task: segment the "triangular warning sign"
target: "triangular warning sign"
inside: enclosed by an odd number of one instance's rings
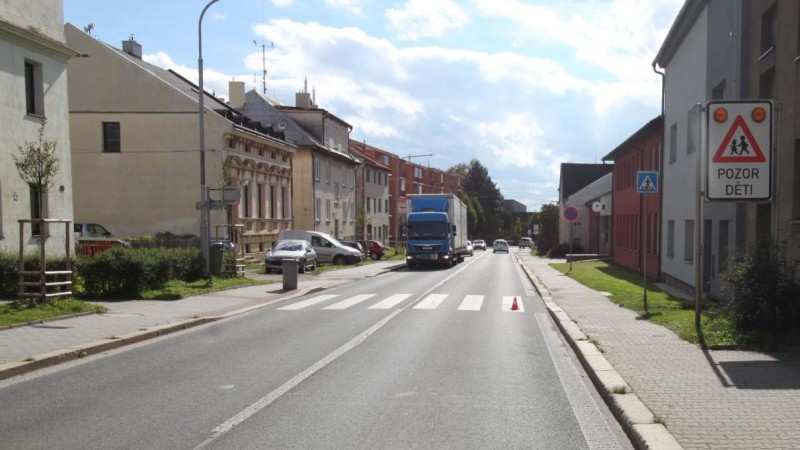
[[[766,162],[765,157],[752,133],[741,115],[738,115],[712,158],[712,162],[717,163],[733,163]],[[737,133],[737,129],[742,131]]]
[[[656,192],[656,187],[655,185],[649,176],[645,176],[640,185],[638,189],[639,192]]]

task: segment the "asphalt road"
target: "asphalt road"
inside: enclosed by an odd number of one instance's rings
[[[448,269],[401,271],[355,282],[94,359],[24,379],[0,389],[0,447],[7,448],[521,448],[564,449],[631,448],[571,356],[511,255],[486,252]],[[515,297],[520,310],[510,311]]]

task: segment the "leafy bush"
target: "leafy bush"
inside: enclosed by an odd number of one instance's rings
[[[0,297],[5,298],[16,298],[18,294],[19,273],[18,272],[18,254],[14,253],[0,252]],[[48,257],[46,263],[46,269],[56,271],[65,270],[67,266],[65,256],[58,257]],[[38,253],[29,253],[24,256],[24,264],[25,270],[33,271],[40,269],[40,257]]]
[[[202,277],[202,256],[198,249],[158,249],[115,247],[97,255],[92,260],[84,259],[80,260],[78,271],[82,281],[84,293],[87,297],[126,298],[136,298],[143,290],[161,288],[168,280],[194,281]]]
[[[742,251],[737,252],[729,262],[726,270],[721,276],[721,304],[739,331],[743,332],[760,331],[784,331],[799,326],[800,277],[798,278],[798,264],[787,257],[786,243],[779,245],[769,241],[763,241]]]
[[[559,243],[559,244],[551,248],[548,254],[548,258],[565,258],[568,253],[570,253],[570,243]],[[572,243],[572,253],[575,254],[585,253],[583,248],[580,244]]]

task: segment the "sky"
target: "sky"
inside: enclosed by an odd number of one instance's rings
[[[258,89],[288,106],[294,106],[294,95],[307,85],[318,106],[352,125],[351,138],[410,159],[415,163],[443,170],[478,159],[505,198],[521,202],[530,212],[558,199],[560,163],[596,163],[661,112],[661,78],[651,65],[684,0],[218,0],[208,7],[202,21],[202,52],[205,88],[226,99],[230,80],[245,81],[247,90]],[[209,0],[143,0],[131,1],[64,0],[64,20],[82,29],[92,24],[91,35],[117,48],[132,36],[143,48],[143,59],[198,82],[198,21]]]

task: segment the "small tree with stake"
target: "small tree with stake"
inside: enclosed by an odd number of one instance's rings
[[[60,162],[56,155],[56,142],[45,140],[44,136],[46,121],[43,119],[38,135],[38,141],[27,141],[22,145],[18,145],[18,154],[12,155],[16,169],[23,180],[32,187],[37,197],[37,215],[40,222],[32,222],[32,226],[38,225],[38,230],[40,237],[41,259],[40,263],[43,271],[46,259],[44,249],[44,206],[44,196],[52,189],[55,178],[59,170]],[[20,254],[21,262],[24,255]]]

